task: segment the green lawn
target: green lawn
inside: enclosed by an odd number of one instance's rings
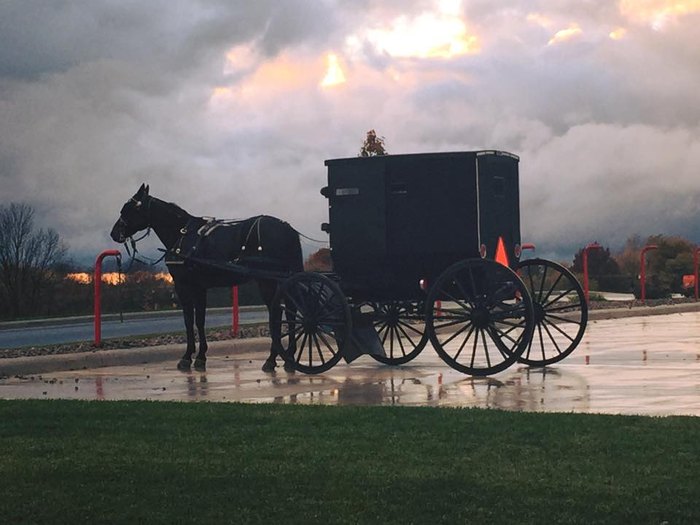
[[[463,409],[368,407],[317,407],[199,403],[38,401],[0,401],[0,495],[0,522],[11,523],[363,523],[700,523],[700,418],[661,418],[517,413]]]

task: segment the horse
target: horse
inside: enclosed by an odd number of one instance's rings
[[[173,279],[175,290],[182,307],[187,339],[186,351],[177,364],[178,369],[185,371],[190,369],[195,348],[194,323],[198,332],[199,350],[194,361],[195,370],[206,371],[207,343],[205,333],[206,297],[208,288],[238,285],[251,280],[256,282],[268,310],[270,332],[273,337],[269,355],[261,368],[266,372],[273,372],[276,366],[276,357],[281,354],[281,341],[273,334],[279,334],[280,319],[273,318],[272,302],[282,278],[303,270],[303,259],[299,234],[291,225],[277,218],[264,215],[233,221],[225,221],[191,215],[179,206],[149,195],[149,186],[142,184],[136,194],[124,204],[109,236],[116,242],[124,243],[140,231],[155,232],[165,248],[165,262]],[[285,360],[284,369],[290,373],[295,368]]]

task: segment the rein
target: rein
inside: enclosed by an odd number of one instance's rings
[[[161,262],[165,257],[167,252],[164,251],[163,255],[159,258],[155,259],[141,255],[138,251],[137,247],[137,243],[150,235],[151,229],[150,226],[144,235],[135,240],[133,236],[128,238],[124,243],[125,249],[130,258],[129,264],[126,270],[126,274],[130,272],[132,266],[135,261],[150,266],[155,266]],[[129,243],[131,246],[131,251],[129,248]]]

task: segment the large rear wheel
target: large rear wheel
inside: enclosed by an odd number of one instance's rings
[[[525,286],[519,277],[507,267],[488,259],[470,259],[456,263],[443,272],[429,291],[426,307],[426,326],[431,342],[442,359],[454,369],[467,374],[480,376],[494,374],[507,368],[517,360],[528,346],[535,326],[532,302]]]
[[[520,263],[517,270],[532,297],[536,327],[532,340],[518,361],[534,366],[544,366],[558,362],[568,356],[576,347],[582,339],[587,324],[588,314],[587,304],[583,290],[574,275],[564,267],[551,261],[540,259],[528,259]]]

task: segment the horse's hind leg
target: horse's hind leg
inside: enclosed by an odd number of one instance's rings
[[[269,317],[269,330],[272,341],[271,342],[270,354],[264,363],[262,369],[265,372],[273,372],[276,367],[276,357],[281,354],[282,347],[280,338],[281,330],[281,314],[275,315],[275,309],[272,308],[272,304],[277,288],[277,283],[274,281],[258,281],[258,286],[262,296],[268,309]]]
[[[205,288],[196,289],[194,302],[195,312],[195,320],[199,341],[199,350],[194,363],[194,368],[199,371],[206,371],[206,355],[208,347],[206,340],[205,328],[206,306],[207,293]]]
[[[176,285],[176,292],[180,300],[183,309],[183,313],[186,332],[187,344],[185,353],[178,363],[177,368],[180,370],[189,370],[192,362],[192,356],[195,351],[194,324],[194,303],[192,291],[189,287],[179,286]]]

